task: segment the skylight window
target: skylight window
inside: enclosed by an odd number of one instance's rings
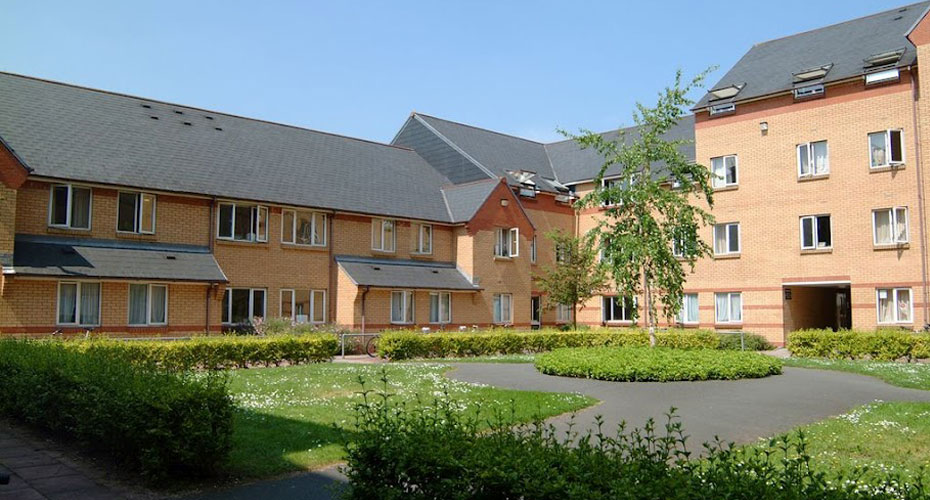
[[[529,186],[535,186],[535,182],[531,179],[537,174],[535,172],[529,171],[519,170],[514,171],[507,171],[518,183]]]
[[[805,69],[799,72],[793,73],[793,82],[796,84],[807,82],[824,78],[832,68],[833,64],[831,64]]]
[[[865,68],[871,68],[894,64],[900,60],[906,49],[904,48],[900,48],[895,50],[872,55],[863,60]]]
[[[734,97],[745,87],[745,83],[737,85],[736,84],[711,90],[708,92],[712,95],[714,100],[722,99],[726,99]]]

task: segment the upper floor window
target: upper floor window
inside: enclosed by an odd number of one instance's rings
[[[414,323],[414,296],[413,291],[406,290],[404,291],[393,291],[391,295],[391,323],[398,324],[410,324]]]
[[[395,232],[396,224],[394,220],[386,219],[372,219],[372,249],[384,252],[394,252],[396,239]]]
[[[327,234],[327,215],[319,212],[290,210],[292,209],[286,209],[282,211],[282,242],[300,245],[317,246],[325,246]]]
[[[868,134],[870,154],[870,168],[876,168],[885,167],[902,164],[904,163],[903,132],[899,129],[892,129]]]
[[[500,257],[517,257],[519,254],[519,228],[498,228],[496,231],[496,239],[494,249],[494,255]]]
[[[913,307],[910,288],[888,288],[884,289],[876,289],[878,324],[907,323],[911,323],[913,315]]]
[[[432,254],[432,226],[428,224],[418,224],[416,227],[416,241],[415,243],[416,253],[421,254]]]
[[[892,208],[873,210],[873,240],[875,245],[889,245],[907,243],[909,240],[907,207],[894,207]]]
[[[712,183],[712,187],[719,188],[734,186],[738,185],[738,164],[736,155],[728,155],[719,157],[711,158],[711,171],[713,175]]]
[[[801,178],[825,175],[829,174],[829,162],[827,140],[807,143],[797,145],[798,171],[798,176]]]
[[[167,324],[168,287],[164,285],[148,284],[130,284],[129,291],[129,325],[162,325]]]
[[[69,185],[56,185],[51,188],[49,215],[49,226],[72,229],[90,230],[91,226],[91,188]]]
[[[282,317],[289,318],[298,323],[324,323],[326,319],[326,290],[286,289],[280,291],[281,299],[280,309]]]
[[[614,206],[622,202],[621,201],[619,193],[614,192],[610,192],[610,190],[621,189],[623,185],[622,179],[617,178],[613,179],[602,179],[602,188],[604,191],[608,191],[607,196],[602,200],[601,205],[606,207],[610,206]]]
[[[64,325],[96,326],[100,324],[101,294],[101,284],[97,282],[60,282],[58,290],[58,305],[57,324]]]
[[[154,234],[156,217],[155,212],[156,196],[148,193],[134,192],[120,192],[118,196],[117,217],[117,231],[144,234]]]
[[[267,293],[265,289],[257,288],[227,288],[224,294],[222,317],[223,324],[240,324],[249,323],[254,317],[262,318],[265,316],[266,304],[266,297]]]
[[[266,242],[268,235],[268,208],[264,206],[239,204],[235,203],[219,203],[217,237],[223,239],[252,242]]]
[[[831,219],[830,215],[819,215],[815,216],[805,216],[800,218],[801,244],[801,249],[823,249],[832,247],[832,238]]]
[[[740,253],[740,232],[739,223],[725,223],[714,225],[714,253],[718,255],[735,254]]]
[[[530,252],[530,259],[531,263],[537,263],[537,237],[534,233],[531,243]]]
[[[636,300],[630,297],[608,296],[602,297],[602,312],[604,322],[628,322],[633,320],[633,313],[636,307]]]

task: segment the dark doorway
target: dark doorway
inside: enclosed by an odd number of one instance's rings
[[[539,296],[531,296],[531,329],[536,329],[540,328],[541,318],[541,301]]]
[[[783,286],[784,322],[785,333],[805,329],[831,329],[835,331],[841,329],[848,329],[852,327],[851,316],[850,288],[848,284],[837,285],[803,284],[802,285]]]

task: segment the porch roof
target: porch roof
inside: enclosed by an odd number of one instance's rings
[[[340,255],[335,257],[337,263],[356,285],[380,288],[398,288],[461,291],[477,291],[481,289],[470,281],[468,277],[451,262],[429,262],[400,259],[380,259],[356,256]]]

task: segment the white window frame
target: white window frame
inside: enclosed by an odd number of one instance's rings
[[[714,255],[737,255],[741,253],[741,227],[739,222],[729,222],[727,223],[721,223],[713,225],[714,235]],[[719,227],[722,227],[726,235],[726,252],[717,252],[716,243],[716,232]],[[737,228],[737,251],[730,251],[730,232],[728,228],[734,224]]]
[[[56,325],[65,326],[98,327],[101,323],[102,319],[102,297],[103,287],[102,282],[96,281],[87,281],[63,280],[58,282],[56,297]],[[84,283],[91,283],[98,284],[98,309],[97,313],[98,323],[83,323],[81,316],[81,289]],[[75,322],[64,323],[59,321],[61,316],[61,287],[63,284],[72,285],[76,285],[75,292],[76,292],[75,303]]]
[[[263,310],[264,314],[263,318],[267,318],[268,314],[267,306],[268,290],[265,288],[233,287],[227,287],[225,297],[229,298],[225,301],[224,308],[226,308],[226,315],[227,321],[221,323],[225,325],[233,325],[232,321],[232,292],[235,290],[249,290],[249,311],[248,320],[251,321],[251,319],[255,317],[254,312],[254,293],[257,291],[263,291]]]
[[[119,191],[117,195],[116,209],[116,232],[124,234],[141,234],[150,235],[155,234],[156,226],[157,195],[142,191]],[[134,195],[136,198],[136,206],[134,211],[133,222],[134,230],[122,230],[119,228],[120,212],[120,202],[119,197],[122,195]],[[147,197],[151,198],[152,204],[151,225],[152,229],[148,231],[142,229],[143,214],[142,214],[144,199]]]
[[[910,324],[914,323],[914,296],[912,288],[906,287],[893,287],[889,288],[876,288],[876,312],[877,324],[883,325],[898,324]],[[880,293],[884,291],[891,294],[892,304],[892,308],[894,319],[892,322],[886,322],[881,320],[880,301]],[[898,299],[898,292],[907,290],[909,298],[909,320],[902,320],[899,318],[897,305]]]
[[[391,314],[390,324],[407,325],[415,324],[416,320],[415,313],[415,296],[413,290],[392,290],[391,293],[390,316]],[[394,300],[395,294],[402,294],[401,313],[401,319],[397,321],[394,317]],[[409,303],[407,299],[408,295],[410,298]],[[410,320],[405,319],[409,316]],[[410,308],[408,311],[408,305],[409,304]]]
[[[319,211],[288,209],[282,209],[281,222],[281,243],[292,245],[311,247],[323,247],[327,246],[327,238],[328,214]],[[311,222],[311,243],[299,243],[296,238],[297,234],[297,213],[309,214]],[[291,214],[292,226],[288,232],[285,226],[286,214]],[[318,243],[313,243],[313,234],[320,234],[322,242]]]
[[[739,164],[738,155],[733,154],[714,157],[710,158],[711,168],[712,188],[716,189],[720,189],[738,186],[739,182]],[[735,174],[735,178],[733,182],[727,182],[726,177],[726,159],[730,157],[734,157]],[[716,176],[713,169],[713,161],[719,159],[723,162],[724,168],[724,176],[722,179]]]
[[[268,222],[269,212],[268,207],[261,205],[246,204],[233,202],[220,202],[217,206],[217,219],[216,238],[219,240],[243,242],[257,242],[262,243],[268,241]],[[250,208],[250,239],[239,239],[235,238],[236,216],[237,207],[246,207]],[[220,234],[222,206],[228,206],[232,207],[230,226],[231,232],[228,236]],[[263,228],[263,233],[259,233],[259,228]]]
[[[130,326],[164,326],[168,324],[169,302],[168,296],[169,294],[169,289],[167,284],[149,283],[130,283],[129,288],[133,285],[140,285],[146,287],[146,319],[144,323],[131,323],[130,318],[132,306],[132,296],[128,293],[127,302],[128,307],[127,314],[127,324]],[[152,287],[165,288],[164,302],[165,318],[163,322],[152,322]]]
[[[824,250],[833,248],[832,242],[833,240],[833,229],[832,214],[818,214],[816,215],[811,215],[801,216],[799,219],[799,231],[801,250]],[[826,217],[830,220],[830,244],[825,246],[820,246],[818,237],[819,229],[819,218]],[[806,218],[812,220],[812,246],[805,246],[804,241],[804,222]]]
[[[495,257],[508,258],[519,257],[519,229],[515,227],[513,228],[498,228],[496,231],[496,240],[494,248],[494,253]]]
[[[888,208],[874,209],[872,212],[873,246],[887,246],[905,244],[909,243],[909,238],[910,234],[909,227],[910,214],[907,206],[896,206]],[[877,234],[877,212],[890,211],[891,215],[892,228],[892,237],[893,241],[886,243],[878,241]],[[901,241],[897,241],[898,227],[899,223],[897,213],[897,211],[903,209],[905,213],[904,230],[905,228],[905,239]]]
[[[497,300],[499,311],[494,309],[494,304],[492,299],[492,321],[496,324],[500,325],[513,324],[513,295],[508,293],[500,293],[498,294],[493,294],[492,298],[497,298]],[[503,314],[503,309],[504,297],[507,297],[509,302],[509,317],[505,318]],[[496,316],[500,316],[500,321],[494,321]]]
[[[416,241],[416,254],[425,255],[431,255],[433,252],[433,227],[429,224],[424,224],[417,224]]]
[[[625,297],[617,296],[610,296],[604,295],[602,298],[601,310],[602,308],[602,321],[605,323],[632,323],[633,319],[633,315],[632,311],[638,308],[638,301],[636,297],[632,297],[632,309],[627,309],[625,301]],[[628,319],[618,318],[613,317],[613,302],[617,300],[621,300],[620,308]],[[605,306],[605,301],[610,301],[610,312]]]
[[[562,303],[556,305],[556,319],[557,323],[567,323],[572,321],[572,306],[567,304],[560,304]]]
[[[828,140],[822,140],[820,141],[812,141],[805,143],[798,144],[796,147],[797,169],[799,179],[820,177],[827,177],[830,173],[830,154]],[[824,144],[826,148],[826,171],[822,173],[814,173],[814,161],[813,144]],[[802,147],[807,147],[807,161],[810,172],[805,174],[801,171],[802,165]]]
[[[714,314],[714,318],[715,324],[743,324],[743,314],[744,306],[742,298],[742,292],[718,292],[714,294],[714,305],[715,309]],[[720,320],[719,311],[717,307],[717,295],[727,295],[727,307],[726,311],[727,315],[727,320]],[[739,310],[740,314],[740,320],[734,320],[730,315],[732,299],[734,295],[740,297],[740,306]]]
[[[615,184],[622,180],[622,177],[612,177],[608,178],[602,178],[601,183],[602,190],[612,189]],[[606,199],[601,202],[601,207],[614,207],[619,205],[621,203],[608,199]]]
[[[52,184],[49,191],[48,218],[48,226],[53,228],[74,230],[79,231],[90,231],[92,227],[93,207],[93,189],[87,186],[72,184]],[[73,192],[75,188],[80,189],[85,189],[89,192],[88,197],[88,222],[87,227],[72,227],[72,212]],[[53,223],[53,212],[55,188],[60,187],[67,187],[66,222],[62,224]]]
[[[371,248],[375,251],[389,253],[394,253],[396,250],[397,226],[397,221],[393,219],[373,218],[372,221],[372,239]],[[385,247],[385,224],[389,223],[392,227],[391,234],[392,239],[390,248]],[[375,231],[379,231],[381,244],[380,248],[375,245]]]
[[[537,235],[534,234],[531,242],[530,253],[530,262],[533,264],[537,263],[537,254],[538,250],[537,245]]]
[[[304,323],[311,324],[326,324],[327,304],[326,290],[320,289],[309,289],[309,309],[307,317],[309,319]],[[279,291],[279,316],[284,317],[283,305],[285,293],[290,293],[290,308],[291,312],[290,317],[292,321],[297,322],[296,313],[296,293],[297,289],[291,288],[286,288]],[[315,298],[316,294],[322,294],[322,303],[323,313],[321,321],[316,321]]]
[[[449,292],[432,292],[429,294],[430,298],[430,314],[429,319],[431,324],[441,324],[439,325],[450,324],[452,321],[452,294]],[[437,308],[438,306],[437,315],[438,321],[433,321],[433,310],[432,308],[434,295],[437,299]],[[443,318],[442,302],[445,298],[448,302],[447,317]]]
[[[694,325],[699,324],[700,311],[699,300],[699,293],[683,293],[681,306],[678,314],[676,320],[679,324],[686,325]],[[689,311],[688,306],[689,298],[698,303],[698,318],[686,318],[685,311]]]
[[[899,128],[871,132],[867,134],[868,160],[871,169],[879,169],[892,167],[905,164],[906,158],[906,153],[905,138],[903,134],[903,129]],[[879,133],[884,134],[885,152],[885,163],[880,165],[872,165],[872,157],[871,136]],[[891,132],[897,132],[900,134],[901,154],[901,159],[896,161],[890,159],[891,155]]]

